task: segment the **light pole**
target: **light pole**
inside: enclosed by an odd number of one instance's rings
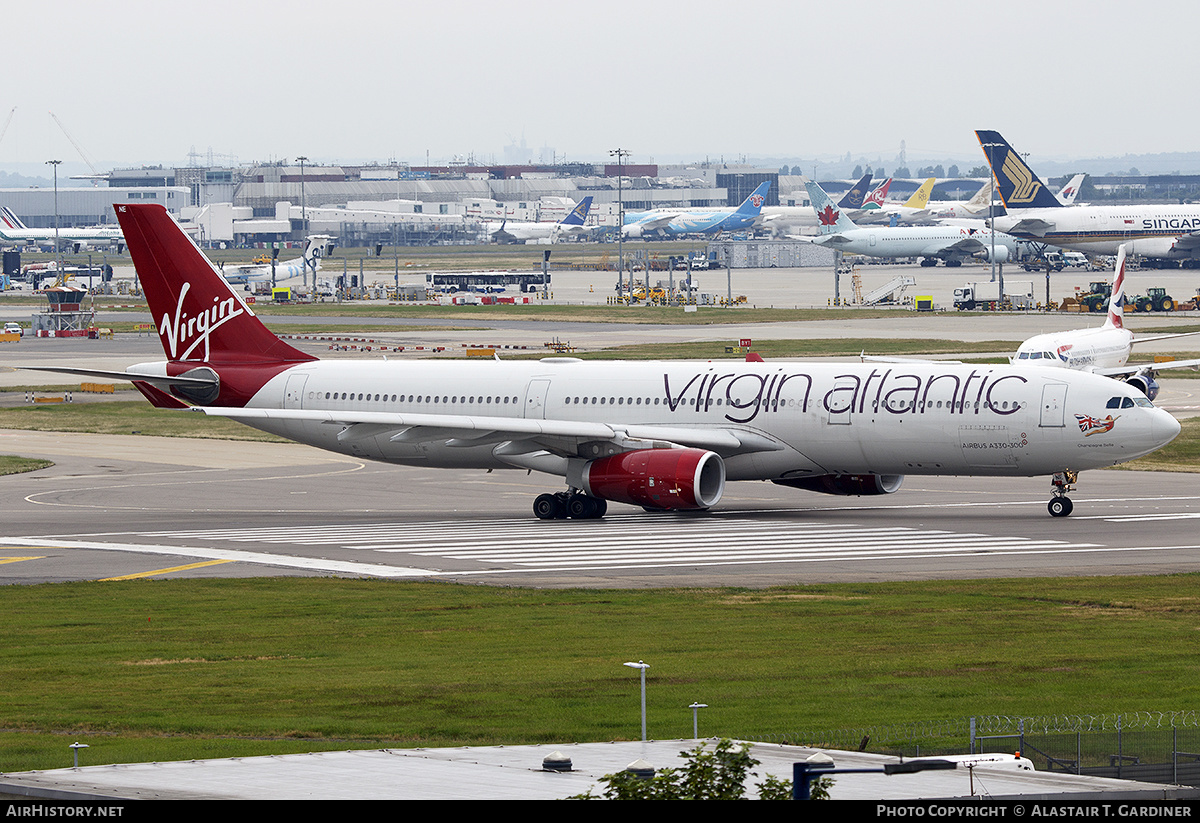
[[[640,670],[641,690],[641,715],[642,737],[643,742],[647,742],[646,698],[646,670],[650,666],[639,660],[637,663],[629,662],[623,663],[624,666]]]
[[[302,233],[305,239],[307,236],[306,202],[305,189],[305,164],[308,159],[306,156],[299,156],[295,159],[300,163],[301,171],[302,221]],[[308,264],[304,260],[302,271],[302,287],[306,287],[307,281],[307,274]],[[315,270],[313,285],[315,292]]]
[[[701,708],[708,708],[707,704],[695,702],[689,706],[693,711],[693,739],[698,739],[698,710]]]
[[[46,161],[46,163],[52,165],[53,169],[54,189],[55,233],[55,254],[56,266],[58,270],[56,273],[57,277],[62,278],[62,272],[61,249],[59,237],[59,212],[57,196],[57,167],[63,161],[55,159]]]
[[[1001,147],[1001,143],[986,143],[982,145],[987,151],[989,163],[990,182],[991,186],[989,200],[989,225],[991,232],[991,279],[994,283],[997,278],[996,270],[995,247],[994,203],[995,191],[994,148]],[[1003,302],[1003,289],[1001,280],[999,293],[1000,301]]]
[[[616,156],[618,163],[618,245],[619,263],[618,286],[618,297],[620,290],[624,269],[623,260],[623,236],[624,232],[623,191],[623,159],[631,153],[627,150],[619,148],[609,151],[610,156]]]

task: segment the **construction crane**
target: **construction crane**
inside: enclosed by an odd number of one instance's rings
[[[92,173],[91,175],[75,175],[71,177],[74,179],[106,179],[107,175],[100,173],[82,147],[66,128],[65,126],[53,112],[49,112],[51,117],[74,147],[82,159],[89,167]]]

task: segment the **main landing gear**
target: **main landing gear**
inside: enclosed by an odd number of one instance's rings
[[[1065,517],[1070,515],[1073,509],[1073,504],[1067,493],[1075,490],[1078,479],[1078,471],[1065,470],[1054,474],[1052,478],[1053,496],[1048,505],[1048,511],[1052,517]]]
[[[538,519],[596,519],[604,516],[607,510],[607,501],[589,496],[576,491],[549,493],[539,495],[534,501],[533,510]]]

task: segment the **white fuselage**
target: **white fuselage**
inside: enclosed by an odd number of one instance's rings
[[[1105,326],[1099,328],[1038,335],[1030,338],[1022,343],[1012,361],[1016,364],[1041,365],[1089,371],[1123,366],[1128,362],[1134,337],[1132,332],[1124,328]]]
[[[555,436],[555,425],[573,429],[560,445],[566,453],[593,454],[583,424],[605,426],[632,442],[714,440],[711,449],[723,455],[729,480],[786,479],[833,474],[973,474],[1029,476],[1115,465],[1161,447],[1179,432],[1177,421],[1147,403],[1124,414],[1110,431],[1085,433],[1083,419],[1101,418],[1112,397],[1145,398],[1123,383],[1084,373],[1023,367],[917,363],[897,365],[806,363],[584,362],[549,358],[539,362],[461,361],[375,362],[315,361],[294,365],[266,382],[243,410],[229,410],[241,422],[324,449],[389,462],[460,468],[535,468],[557,474],[565,473],[566,457],[537,462],[538,443]],[[448,415],[470,420],[470,438],[460,428],[438,434]],[[523,450],[523,437],[503,421],[515,419],[535,429]],[[130,371],[161,375],[162,363],[137,366]],[[596,437],[596,456],[607,454],[604,436]]]
[[[1063,248],[1099,254],[1116,254],[1120,245],[1125,244],[1129,253],[1149,256],[1186,258],[1193,256],[1192,250],[1175,249],[1177,239],[1200,230],[1200,205],[1119,205],[1115,206],[1077,206],[1057,208],[1010,210],[1006,216],[996,219],[996,228],[1001,231],[1012,231],[1018,238],[1034,240]]]
[[[851,229],[823,236],[813,241],[845,252],[880,257],[940,257],[944,256],[967,258],[972,256],[972,251],[948,252],[951,247],[973,238],[980,242],[978,252],[989,246],[992,241],[990,232],[972,232],[968,227],[950,226],[933,226],[929,227],[886,227]],[[998,232],[995,237],[995,246],[1012,247],[1014,240]]]

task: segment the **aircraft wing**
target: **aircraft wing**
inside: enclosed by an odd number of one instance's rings
[[[1041,237],[1051,230],[1055,227],[1055,223],[1038,218],[1025,218],[1020,220],[1010,228],[1006,230],[1006,233],[1029,234]]]
[[[344,427],[338,435],[340,440],[384,436],[395,442],[412,443],[442,441],[447,445],[465,447],[511,442],[532,443],[525,451],[543,450],[565,456],[579,456],[579,445],[591,441],[611,442],[625,448],[657,448],[677,446],[708,449],[724,457],[753,452],[781,450],[786,447],[775,439],[751,430],[730,426],[725,428],[602,423],[546,419],[410,413],[219,407],[197,406],[192,411],[250,422],[254,420],[289,420],[312,421]]]
[[[681,213],[678,212],[671,212],[648,216],[628,226],[637,226],[643,229],[643,231],[652,231],[664,228]]]
[[[859,355],[862,362],[877,362],[899,364],[903,364],[907,363],[914,364],[961,364],[963,361],[955,360],[938,360],[898,356],[884,356],[866,355],[864,353]]]
[[[1200,246],[1200,233],[1193,232],[1183,235],[1176,239],[1174,246],[1176,249],[1187,250],[1193,250]]]
[[[1129,364],[1119,367],[1098,368],[1092,369],[1093,373],[1116,378],[1127,377],[1138,374],[1155,373],[1175,369],[1190,368],[1194,370],[1200,367],[1200,358],[1190,360],[1175,360],[1151,363]]]

